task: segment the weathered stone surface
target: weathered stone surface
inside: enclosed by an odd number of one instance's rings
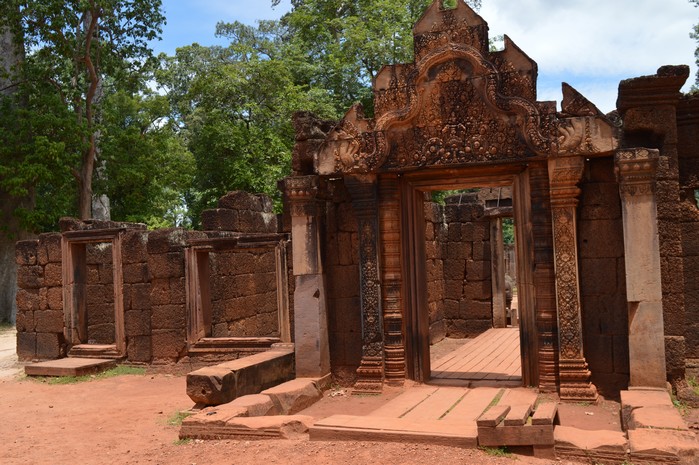
[[[688,429],[686,424],[677,410],[672,406],[651,406],[634,409],[631,414],[627,427],[631,430],[645,428],[663,429],[684,430]]]
[[[16,264],[26,266],[32,266],[37,264],[38,246],[39,244],[37,240],[26,240],[17,242],[15,247],[16,255]]]
[[[312,417],[300,415],[283,416],[278,414],[277,416],[252,417],[233,417],[226,421],[224,425],[201,425],[185,420],[179,434],[181,438],[204,439],[260,439],[264,438],[295,439],[306,437],[309,429],[314,421]]]
[[[294,369],[293,356],[293,351],[289,349],[275,349],[265,352],[245,357],[211,367],[206,367],[189,373],[187,377],[187,394],[196,403],[201,403],[207,405],[216,405],[229,402],[238,397],[249,394],[256,394],[270,387],[293,378]]]
[[[694,433],[685,431],[660,430],[656,429],[636,429],[628,431],[630,451],[630,461],[634,463],[647,461],[652,463],[663,462],[668,462],[679,459],[680,463],[695,465],[699,460],[699,443]]]
[[[583,430],[573,427],[557,425],[554,430],[554,434],[556,445],[556,449],[563,448],[577,449],[590,452],[612,452],[623,455],[626,453],[626,447],[627,441],[624,433],[619,431],[601,430],[595,431]]]
[[[313,379],[303,378],[297,378],[261,392],[270,397],[279,411],[283,414],[288,415],[295,414],[312,405],[322,398],[322,392]]]
[[[262,394],[252,394],[239,397],[235,399],[227,405],[234,407],[241,407],[246,409],[247,415],[245,415],[251,417],[277,415],[283,414],[268,395]]]

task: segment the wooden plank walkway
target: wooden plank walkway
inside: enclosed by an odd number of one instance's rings
[[[424,385],[408,389],[402,394],[366,416],[334,415],[316,422],[310,429],[310,439],[315,440],[356,440],[414,442],[437,444],[445,444],[464,447],[475,447],[478,443],[478,429],[476,421],[481,414],[495,404],[501,404],[506,398],[510,409],[518,411],[531,411],[537,397],[536,390],[522,388],[512,389],[488,387],[467,388]]]
[[[505,381],[522,381],[519,328],[492,328],[475,338],[470,340],[458,349],[438,360],[432,365],[431,378],[439,380]]]

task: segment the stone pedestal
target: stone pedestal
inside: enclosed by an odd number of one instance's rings
[[[584,158],[579,157],[549,159],[549,172],[553,226],[556,297],[558,319],[560,399],[572,401],[595,401],[598,397],[596,387],[590,383],[590,373],[584,356],[582,330],[578,267],[576,212],[580,190],[577,185],[581,178],[584,168]]]
[[[318,190],[318,178],[315,176],[287,177],[285,187],[291,207],[291,216],[293,255],[293,271],[295,276],[294,307],[295,359],[297,377],[320,378],[330,373],[329,340],[327,322],[327,307],[325,295],[325,282],[320,251],[320,233],[319,214],[316,197]]]
[[[643,149],[619,150],[616,155],[616,170],[620,186],[620,193],[622,202],[627,296],[629,316],[629,342],[630,388],[647,387],[664,388],[666,384],[666,374],[660,257],[658,233],[657,208],[654,185],[659,154],[657,150]]]

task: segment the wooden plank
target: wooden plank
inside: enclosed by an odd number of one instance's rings
[[[495,329],[491,328],[484,333],[471,340],[465,345],[453,352],[454,356],[453,360],[448,364],[440,367],[441,371],[449,370],[450,371],[459,365],[465,363],[474,358],[480,356],[482,352],[489,350],[490,340],[496,340],[500,336]]]
[[[416,420],[424,419],[429,420],[438,420],[443,416],[463,398],[467,392],[465,389],[453,388],[448,388],[442,387],[419,404],[409,411],[404,414],[401,418]]]
[[[553,402],[541,402],[537,407],[532,418],[532,425],[553,425],[557,412],[558,403]]]
[[[477,339],[478,343],[478,348],[466,356],[460,361],[449,368],[448,372],[441,374],[449,378],[457,378],[470,377],[472,373],[476,372],[475,367],[485,360],[493,359],[491,358],[499,352],[500,345],[500,341],[506,337],[506,332],[490,329],[488,338]]]
[[[497,405],[492,407],[480,415],[476,422],[478,427],[495,427],[502,422],[502,421],[510,411],[510,405]]]
[[[438,387],[426,386],[422,387],[412,388],[381,407],[370,413],[370,416],[391,417],[398,418],[405,414],[417,405],[438,390]]]
[[[489,371],[485,368],[495,360],[497,360],[506,353],[509,347],[508,342],[509,334],[517,330],[509,329],[493,329],[488,339],[484,339],[481,343],[487,350],[480,352],[479,356],[466,361],[462,367],[457,367],[472,373],[471,377],[474,379],[481,379]],[[479,375],[483,372],[483,376]]]
[[[553,427],[547,425],[505,426],[502,424],[496,427],[478,427],[478,438],[479,446],[497,447],[502,446],[549,446],[554,444],[554,440]]]
[[[532,406],[527,404],[521,404],[512,406],[504,421],[504,426],[522,426],[526,424],[532,410]]]
[[[468,394],[441,420],[446,422],[456,421],[461,422],[466,421],[475,423],[475,421],[492,402],[495,397],[500,393],[501,389],[490,387],[480,387],[469,390]]]
[[[493,350],[473,363],[464,368],[466,369],[470,379],[482,379],[490,373],[489,365],[494,360],[502,356],[503,353],[507,350],[507,346],[502,344],[503,339],[501,339],[496,343],[492,343],[493,347]],[[457,376],[455,373],[448,377]]]

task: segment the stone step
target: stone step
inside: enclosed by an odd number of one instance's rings
[[[88,344],[80,344],[72,347],[68,353],[68,357],[75,358],[81,358],[106,359],[119,360],[124,358],[124,355],[117,350],[116,345]]]
[[[619,431],[603,430],[592,431],[588,430],[583,430],[573,427],[559,425],[555,427],[554,434],[556,456],[578,460],[585,463],[623,463],[627,458],[627,439],[625,434]]]
[[[213,366],[200,369],[187,374],[187,394],[195,403],[207,405],[217,405],[227,403],[238,397],[249,394],[257,394],[264,390],[294,378],[294,348],[288,344],[284,344],[279,347],[274,346],[271,350]]]
[[[116,361],[112,359],[76,358],[63,358],[56,360],[46,361],[25,366],[25,373],[29,376],[81,376],[93,374],[116,367]]]

